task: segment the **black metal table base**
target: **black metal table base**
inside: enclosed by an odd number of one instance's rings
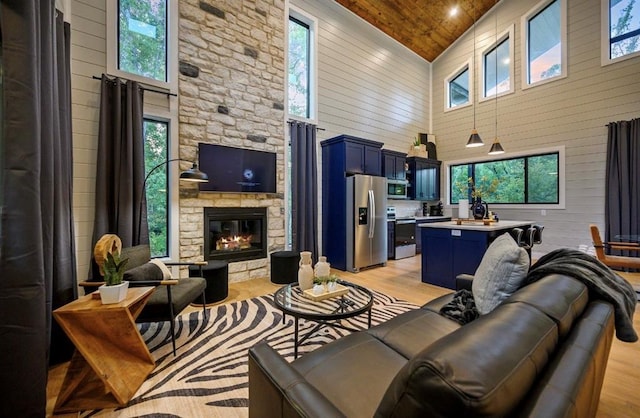
[[[322,328],[327,326],[346,330],[352,332],[356,332],[361,330],[354,328],[345,326],[336,322],[346,318],[342,318],[327,320],[320,320],[306,319],[317,323],[316,326],[300,339],[299,336],[299,317],[294,315],[294,359],[296,359],[298,355],[298,347],[312,335]],[[342,298],[339,302],[339,307],[333,312],[334,314],[344,310],[345,307],[354,303],[347,298]],[[368,308],[368,319],[367,328],[371,328],[371,307]],[[285,316],[283,313],[283,324]]]

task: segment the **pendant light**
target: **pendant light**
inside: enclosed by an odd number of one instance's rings
[[[466,147],[476,147],[483,146],[484,144],[476,129],[475,125],[476,119],[476,107],[474,102],[473,105],[473,128],[470,136],[467,142]],[[475,18],[476,12],[475,2],[474,1],[473,18],[473,56],[472,60],[473,66],[473,74],[469,74],[473,81],[471,84],[475,92],[475,72],[476,68],[475,64],[476,46],[476,22]]]
[[[492,145],[488,154],[491,155],[496,155],[501,154],[505,152],[499,141],[498,136],[498,70],[498,37],[497,12],[497,8],[494,8],[495,18],[495,36],[496,40],[495,47],[495,87],[494,85],[495,93],[495,137]],[[496,0],[495,6],[497,4],[498,0]]]

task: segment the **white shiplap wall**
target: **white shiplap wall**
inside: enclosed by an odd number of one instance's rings
[[[640,117],[640,57],[602,67],[600,63],[600,0],[568,1],[568,78],[522,91],[521,38],[521,18],[535,3],[519,0],[504,0],[478,23],[476,30],[476,76],[480,75],[480,52],[495,40],[496,10],[499,34],[509,25],[515,24],[515,93],[498,98],[498,132],[501,143],[508,153],[562,145],[566,147],[566,209],[547,210],[543,217],[540,210],[496,209],[502,219],[524,219],[538,221],[545,225],[542,246],[535,248],[536,252],[546,252],[561,247],[576,247],[580,244],[591,244],[588,223],[604,224],[605,166],[607,132],[605,126],[608,122]],[[479,149],[466,149],[465,145],[473,123],[473,107],[444,113],[444,78],[471,56],[473,48],[473,31],[470,30],[433,63],[433,117],[434,131],[438,139],[438,158],[444,160],[456,160],[486,156],[486,152],[495,135],[496,105],[494,100],[476,104],[476,126],[486,145]],[[476,82],[476,102],[479,95],[479,83]]]
[[[406,152],[414,137],[421,132],[429,132],[430,80],[430,64],[344,8],[335,2],[327,0],[290,0],[290,4],[318,19],[318,126],[326,130],[318,133],[319,141],[342,134],[347,134],[386,143],[385,148]]]
[[[87,277],[91,252],[94,212],[98,125],[99,119],[100,81],[91,79],[94,75],[98,76],[106,71],[106,19],[105,0],[71,0],[71,57],[72,115],[74,174],[73,210],[75,223],[77,271],[79,281]]]

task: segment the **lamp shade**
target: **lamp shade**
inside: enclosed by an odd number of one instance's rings
[[[192,182],[208,182],[208,176],[206,173],[199,170],[197,163],[194,162],[191,168],[180,173],[179,179]]]
[[[503,148],[497,138],[496,138],[493,143],[488,154],[490,155],[494,155],[501,154],[505,152]]]
[[[483,146],[484,144],[475,127],[472,131],[468,141],[466,145],[466,147],[476,147]]]

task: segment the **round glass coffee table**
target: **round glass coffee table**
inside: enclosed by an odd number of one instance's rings
[[[323,326],[330,326],[352,331],[358,331],[358,329],[347,327],[337,322],[342,319],[354,317],[368,311],[368,327],[371,327],[371,310],[373,303],[373,295],[367,288],[341,280],[337,283],[349,289],[346,294],[321,300],[313,300],[300,289],[297,282],[284,286],[274,293],[274,303],[283,313],[283,323],[287,314],[293,316],[295,321],[294,332],[294,358],[297,358],[298,346]],[[299,337],[299,318],[317,322],[316,326],[303,337]]]

